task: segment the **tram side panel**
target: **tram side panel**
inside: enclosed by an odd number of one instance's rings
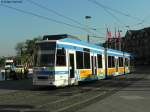
[[[56,60],[55,75],[55,85],[58,86],[74,85],[75,84],[78,82],[78,79],[76,67],[76,57],[75,59],[76,55],[75,50],[71,49],[68,49],[60,48],[56,51],[61,50],[63,50],[62,53],[58,53],[57,51]]]
[[[78,85],[78,80],[77,79],[78,77],[76,71],[76,51],[73,49],[68,49],[68,54],[67,52],[68,58],[68,63],[67,61],[68,65],[68,85]]]
[[[119,64],[118,62],[119,68],[118,72],[119,74],[117,75],[125,75],[129,73],[130,73],[130,56],[127,57],[123,56],[121,57],[119,57],[118,60]]]
[[[97,54],[98,66],[97,75],[98,79],[105,79],[106,78],[105,71],[105,56],[103,51],[102,54]]]
[[[67,54],[66,51],[66,49],[58,48],[57,47],[56,60],[55,64],[56,62],[55,71],[55,78],[54,85],[57,86],[63,86],[68,85],[68,66],[67,68],[68,65],[67,60],[68,58],[66,54]]]
[[[111,77],[115,76],[122,75],[126,74],[130,72],[129,65],[130,61],[129,60],[130,56],[128,53],[127,57],[125,53],[124,55],[124,52],[113,50],[108,50],[107,53],[107,58],[106,56],[107,60],[107,74],[106,74],[108,78]]]
[[[91,69],[92,64],[91,61],[92,61],[91,57],[92,57],[90,52],[76,51],[76,65],[77,71],[76,69],[78,77],[78,81],[89,81],[94,79],[95,78],[93,74],[92,76],[92,67]]]
[[[130,56],[126,57],[124,59],[125,72],[126,73],[130,73],[131,72],[130,69]]]
[[[104,79],[105,77],[105,67],[104,69],[105,65],[104,67],[105,61],[104,63],[105,57],[104,59],[104,54],[98,53],[100,54],[93,52],[88,53],[86,52],[76,51],[76,58],[77,68],[78,80],[81,81],[88,81],[93,80]]]
[[[118,59],[119,63],[119,67],[118,71],[119,75],[123,75],[125,73],[124,69],[125,71],[124,66],[123,56],[119,56]]]
[[[106,73],[107,77],[108,78],[115,76],[117,71],[116,72],[115,61],[115,56],[114,56],[108,54],[107,58],[106,56],[107,60],[107,75]]]
[[[66,49],[66,64],[62,66],[59,65],[58,66],[57,61],[62,63],[62,61],[64,58],[60,60],[59,58],[61,57],[57,56],[56,55],[56,60],[55,77],[55,85],[71,85],[76,84],[80,81],[89,81],[93,80],[104,79],[105,77],[105,72],[103,67],[105,67],[104,64],[105,64],[104,59],[104,51],[101,53],[97,51],[93,52],[92,50],[85,48],[77,48],[76,46],[76,49],[71,48],[71,50],[68,46],[68,48],[63,49],[65,50]],[[57,60],[59,59],[60,61]],[[68,71],[67,69],[68,67]],[[68,80],[67,78],[68,76]],[[57,54],[58,56],[58,53]],[[62,58],[62,55],[61,56]]]

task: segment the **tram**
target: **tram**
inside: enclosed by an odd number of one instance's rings
[[[111,49],[107,49],[103,47],[85,42],[86,41],[82,41],[75,37],[70,35],[65,34],[63,35],[47,35],[43,37],[43,40],[36,43],[35,64],[34,70],[33,73],[33,85],[36,86],[54,86],[58,87],[61,86],[74,85],[78,85],[79,82],[84,81],[88,81],[104,79],[108,77],[111,77],[120,75],[124,75],[130,72],[130,54],[123,52]]]

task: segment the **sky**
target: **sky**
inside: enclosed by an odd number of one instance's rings
[[[150,10],[149,3],[150,5],[150,0],[0,0],[0,56],[11,56],[16,54],[15,47],[17,43],[26,41],[28,39],[32,39],[39,36],[55,34],[68,34],[76,36],[81,39],[86,41],[87,34],[90,34],[90,39],[93,43],[98,42],[104,42],[106,35],[106,29],[108,28],[114,36],[115,29],[122,31],[120,35],[124,36],[127,30],[135,30],[150,26]],[[33,2],[38,4],[44,8],[36,6]],[[85,19],[85,16],[90,16],[90,19]],[[87,30],[87,28],[91,28],[91,31]],[[93,37],[97,35],[97,38]]]

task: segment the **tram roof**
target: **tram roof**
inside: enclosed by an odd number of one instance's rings
[[[129,53],[118,50],[112,49],[108,48],[110,49],[107,49],[107,53],[110,55],[117,56],[121,56],[130,57],[131,55]]]
[[[93,44],[85,42],[85,41],[73,39],[71,38],[66,38],[58,40],[58,44],[62,44],[66,45],[79,47],[83,48],[94,49],[98,49],[96,50],[100,49],[98,50],[103,50],[105,49],[101,46],[100,46]]]
[[[66,46],[70,46],[71,47],[72,46],[73,48],[73,46],[82,48],[86,48],[98,50],[103,50],[105,49],[101,46],[100,46],[86,42],[86,41],[81,40],[77,37],[71,35],[65,34],[59,34],[57,35],[45,35],[43,38],[43,40],[50,41],[57,41],[57,44],[62,44]]]
[[[43,40],[58,40],[66,38],[72,38],[70,39],[80,40],[80,39],[74,36],[66,34],[60,34],[56,35],[45,35],[43,36]]]
[[[85,41],[81,40],[77,37],[71,35],[65,34],[59,34],[57,35],[47,35],[43,36],[43,40],[51,40],[49,41],[53,40],[57,41],[57,44],[62,44],[68,46],[74,46],[82,48],[86,48],[98,50],[102,50],[102,52],[105,48],[104,47],[89,43]],[[123,56],[123,52],[119,50],[109,49],[111,48],[107,49],[107,53],[110,55],[119,56]],[[130,56],[130,54],[126,52],[124,52],[124,54],[126,57]]]

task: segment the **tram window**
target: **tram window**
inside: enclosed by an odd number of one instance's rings
[[[113,55],[112,58],[112,67],[115,67],[115,59]]]
[[[90,53],[86,52],[84,52],[84,68],[86,69],[90,69]]]
[[[114,56],[108,56],[108,66],[109,68],[114,67],[115,67],[115,63]]]
[[[123,58],[121,57],[119,57],[119,67],[123,67]]]
[[[37,66],[53,66],[54,64],[55,55],[49,54],[42,54],[38,57],[37,58]]]
[[[76,51],[76,59],[77,69],[83,69],[83,52],[79,51]]]
[[[56,66],[66,66],[66,53],[64,49],[57,49],[57,55],[56,62]]]
[[[108,56],[108,66],[110,69],[111,65],[111,56]]]
[[[39,46],[41,50],[50,50],[56,48],[56,43],[55,42],[51,42],[49,43],[41,43],[37,44],[38,46],[38,48]]]
[[[98,63],[98,68],[102,68],[102,55],[98,54],[97,53]]]

